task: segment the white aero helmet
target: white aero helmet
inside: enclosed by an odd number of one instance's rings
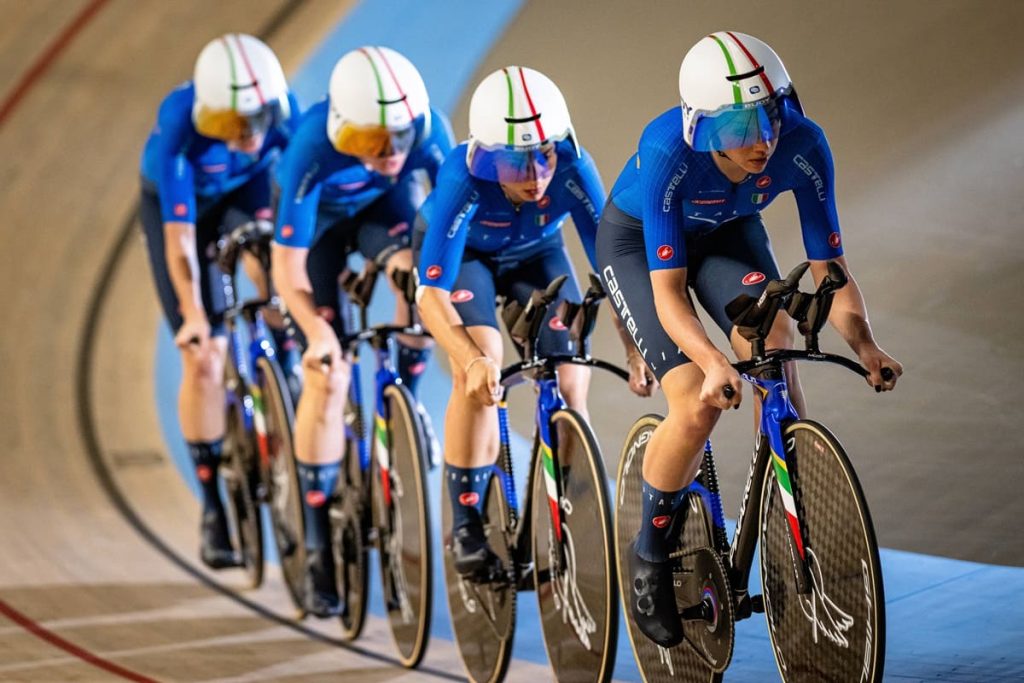
[[[426,87],[417,69],[406,57],[388,47],[366,46],[347,52],[336,64],[331,75],[329,87],[329,112],[326,132],[336,151],[356,157],[385,157],[409,152],[416,138],[416,122],[422,116],[424,135],[429,134],[429,101]]]
[[[803,115],[802,109],[785,66],[772,48],[757,38],[738,32],[722,31],[705,36],[689,50],[682,62],[679,75],[679,88],[682,106],[684,139],[695,151],[720,151],[748,146],[762,140],[767,142],[778,137],[788,114]]]
[[[553,144],[570,137],[578,156],[580,152],[566,102],[558,87],[545,75],[533,69],[509,65],[490,74],[478,85],[471,98],[469,118],[470,135],[467,153],[467,164],[470,174],[480,179],[499,182],[517,182],[551,177],[555,155]]]
[[[200,135],[223,140],[237,140],[265,133],[270,127],[291,116],[287,82],[277,57],[265,43],[250,35],[230,33],[213,40],[200,52],[195,65],[193,80],[195,94],[192,113],[193,124]]]

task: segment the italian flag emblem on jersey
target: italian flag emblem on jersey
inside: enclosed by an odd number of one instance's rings
[[[534,221],[537,226],[541,227],[546,226],[550,222],[550,218],[549,214],[536,214]]]
[[[769,193],[755,193],[751,195],[751,200],[753,204],[758,205],[766,202],[769,197]]]

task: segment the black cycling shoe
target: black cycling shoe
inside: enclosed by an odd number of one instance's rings
[[[477,519],[454,529],[452,536],[452,543],[453,565],[458,574],[464,578],[476,581],[491,581],[503,575],[503,567],[500,558],[492,551],[487,542],[482,523]]]
[[[231,543],[226,516],[223,509],[210,509],[203,512],[201,523],[201,540],[200,557],[203,563],[213,569],[221,569],[242,566],[241,558],[235,551]]]
[[[333,558],[330,550],[309,550],[307,556],[306,572],[304,580],[304,606],[307,613],[323,618],[337,616],[342,612],[341,600],[338,593],[336,584]]]
[[[677,608],[673,582],[672,561],[650,562],[640,557],[636,552],[634,542],[630,557],[630,575],[633,589],[630,607],[632,616],[642,633],[658,645],[668,648],[678,645],[684,638],[683,626]]]

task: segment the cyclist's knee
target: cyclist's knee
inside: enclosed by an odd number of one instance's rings
[[[558,369],[559,385],[560,390],[568,405],[575,410],[582,412],[586,410],[586,403],[589,390],[591,372],[589,368],[579,366],[563,365]]]
[[[198,354],[188,348],[182,353],[183,371],[185,378],[196,384],[206,387],[220,387],[222,383],[224,374],[224,349],[212,339],[206,350]]]
[[[772,328],[766,340],[766,349],[777,349],[792,348],[794,337],[794,322],[788,316],[780,314],[774,323]]]
[[[308,391],[318,394],[329,402],[333,402],[346,395],[351,378],[351,365],[345,361],[331,366],[329,372],[310,372],[306,373],[304,393]]]
[[[385,270],[388,276],[387,281],[390,288],[395,292],[396,288],[391,276],[396,271],[412,271],[412,250],[409,248],[404,248],[395,252],[389,257],[385,263]]]

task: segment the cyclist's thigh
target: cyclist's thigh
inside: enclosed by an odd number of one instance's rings
[[[319,235],[308,253],[306,267],[312,288],[314,304],[319,315],[330,324],[339,337],[345,334],[344,320],[340,310],[339,277],[346,267],[352,241],[352,227],[346,220],[331,222],[330,214],[324,214],[318,217],[318,222],[330,223]]]
[[[463,322],[467,328],[482,326],[498,329],[498,325],[495,309],[496,288],[495,283],[495,274],[493,266],[481,258],[467,251],[460,266],[459,272],[451,291],[451,301]]]
[[[364,210],[357,218],[361,224],[357,240],[358,249],[365,258],[383,266],[394,253],[410,246],[413,226],[415,222],[418,208],[425,196],[422,186],[407,177]]]
[[[622,212],[610,201],[602,215],[597,234],[597,252],[603,284],[614,309],[648,365],[659,381],[672,369],[690,362],[662,327],[657,315],[640,221]]]
[[[563,300],[579,303],[582,297],[572,264],[560,237],[549,246],[523,259],[510,268],[502,270],[499,282],[499,294],[512,297],[524,306],[534,291],[545,288],[559,275],[568,274],[568,278],[560,290],[560,297],[550,307],[538,341],[538,351],[543,354],[572,354],[575,350],[567,330],[557,315],[558,303]]]
[[[759,297],[764,290],[768,281],[779,277],[779,270],[771,248],[769,239],[760,215],[753,215],[725,224],[707,235],[688,241],[688,248],[693,250],[692,258],[700,264],[688,276],[700,303],[726,335],[730,337],[733,326],[726,312],[726,306],[740,294],[747,294],[755,298]]]

